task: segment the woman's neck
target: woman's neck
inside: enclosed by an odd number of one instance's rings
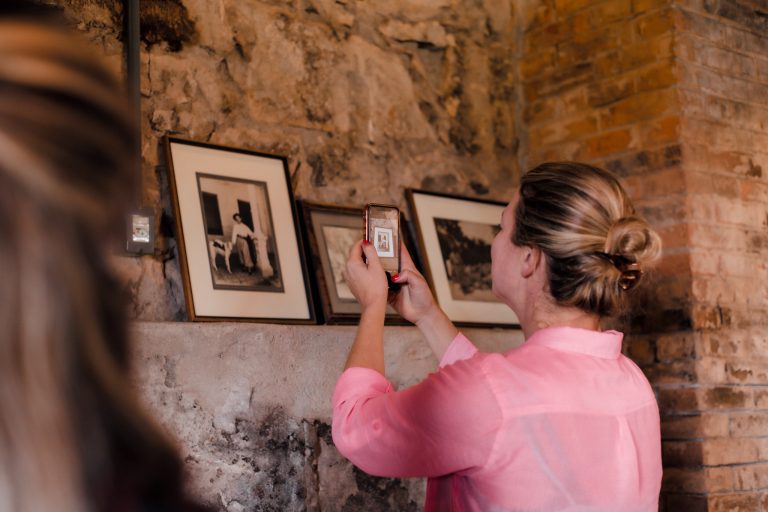
[[[540,300],[527,311],[520,320],[525,339],[533,335],[536,331],[550,327],[571,327],[592,330],[599,330],[600,322],[600,318],[598,315],[587,313],[577,308],[560,306],[554,303],[550,300]]]

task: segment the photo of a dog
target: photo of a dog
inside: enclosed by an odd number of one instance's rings
[[[233,246],[230,241],[209,240],[209,249],[210,261],[214,271],[218,270],[217,261],[218,256],[222,257],[228,273],[231,274],[230,258]]]
[[[249,290],[283,293],[283,281],[266,184],[260,181],[220,177],[198,173],[197,177],[202,209],[212,285],[214,289]]]

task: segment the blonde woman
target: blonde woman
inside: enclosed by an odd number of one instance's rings
[[[133,141],[137,135],[116,80],[80,42],[64,31],[6,15],[0,21],[0,301],[0,510],[19,512],[120,512],[200,510],[183,497],[180,462],[173,447],[140,406],[129,378],[129,358],[124,296],[109,267],[106,252],[116,245],[127,190],[132,188]]]
[[[395,477],[428,477],[426,511],[557,511],[648,512],[657,510],[662,470],[661,466],[659,413],[652,389],[637,366],[621,354],[622,332],[600,330],[601,319],[622,310],[631,291],[660,253],[660,238],[635,212],[619,181],[607,171],[580,163],[551,163],[538,166],[522,177],[520,189],[501,216],[501,230],[491,245],[493,292],[517,314],[526,340],[523,345],[504,354],[482,354],[455,328],[434,302],[427,286],[406,255],[402,271],[396,280],[403,286],[393,303],[400,313],[419,327],[440,361],[440,369],[415,386],[396,392],[384,376],[383,321],[387,298],[387,283],[374,249],[361,242],[353,248],[346,266],[347,283],[363,307],[360,325],[344,371],[336,386],[333,399],[333,439],[340,452],[367,473]]]

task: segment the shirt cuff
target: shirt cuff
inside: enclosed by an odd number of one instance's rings
[[[377,371],[369,368],[357,367],[352,367],[345,370],[339,378],[336,384],[332,401],[334,408],[344,401],[354,398],[365,396],[369,397],[388,393],[394,391],[392,384],[382,375]]]
[[[462,333],[458,333],[443,355],[439,365],[441,368],[462,360],[468,359],[474,356],[479,351]]]

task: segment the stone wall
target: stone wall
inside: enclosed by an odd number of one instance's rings
[[[142,53],[142,110],[144,202],[170,212],[164,156],[158,152],[158,138],[169,132],[193,139],[287,155],[296,197],[338,205],[361,206],[370,200],[404,205],[404,188],[410,187],[507,199],[518,175],[514,119],[513,72],[509,57],[513,44],[511,5],[507,0],[476,2],[437,0],[419,2],[303,0],[283,1],[186,0],[171,2],[141,2],[145,49]],[[134,315],[142,320],[174,320],[186,317],[176,261],[163,265],[161,258],[129,259],[124,265],[135,292]]]

